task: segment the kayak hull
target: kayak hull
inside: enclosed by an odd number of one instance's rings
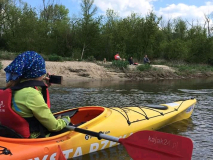
[[[192,114],[195,107],[196,102],[195,98],[190,100],[182,101],[165,104],[160,105],[166,107],[166,109],[160,109],[152,108],[144,106],[138,107],[112,107],[108,108],[96,106],[89,106],[76,108],[56,113],[56,115],[64,115],[69,113],[75,115],[71,115],[71,122],[75,125],[79,125],[78,127],[83,129],[90,130],[96,132],[101,132],[105,134],[120,138],[125,138],[136,132],[143,130],[157,130],[169,124],[191,117]],[[0,160],[18,160],[53,160],[55,159],[58,146],[60,146],[66,158],[71,158],[80,156],[118,145],[118,143],[102,139],[103,140],[99,140],[95,137],[75,132],[76,131],[69,131],[52,137],[44,138],[32,139],[10,138],[0,137],[0,145],[6,148],[11,151],[12,155],[0,155]]]

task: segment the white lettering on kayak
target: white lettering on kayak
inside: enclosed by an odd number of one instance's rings
[[[123,138],[126,138],[126,135],[124,135]]]
[[[104,145],[102,147],[101,150],[105,148],[109,142],[109,140],[104,140],[106,141],[103,141],[100,143]]]
[[[99,143],[94,143],[90,145],[90,152],[89,150],[90,154],[92,152],[98,151],[99,147]]]
[[[47,160],[48,156],[49,155],[43,155],[45,156],[41,159],[43,160]],[[41,158],[37,157],[33,159],[27,159],[30,160],[41,160],[39,159]],[[54,153],[51,155],[55,154],[57,153]],[[55,160],[55,158],[53,159]]]
[[[53,153],[50,157],[50,160],[55,160],[56,154],[57,153]],[[45,158],[45,160],[46,160],[46,159]]]
[[[73,152],[73,149],[71,149],[63,151],[63,155],[64,154],[66,159],[70,158],[69,157],[69,154]]]
[[[109,144],[109,148],[110,147],[114,146],[120,143],[109,141],[110,140],[105,140],[98,143],[94,143],[90,144],[90,148],[89,153],[95,152],[101,150],[106,149],[108,144]],[[72,149],[70,149],[62,151],[66,159],[72,158],[70,156],[71,153],[74,153],[73,158],[75,157],[82,156],[83,154],[82,147],[77,147],[76,150]],[[43,155],[43,158],[41,159],[38,157],[33,158],[31,159],[27,159],[30,160],[46,160],[50,159],[51,160],[55,160],[56,154],[57,153],[53,153],[50,155]],[[122,135],[124,136],[120,136],[119,138],[125,138],[128,136],[126,135]],[[150,136],[150,141],[154,141]],[[131,136],[134,133],[130,133]]]
[[[63,151],[63,153],[66,159],[70,158],[69,157],[69,154],[74,151],[72,150],[74,149],[71,149]],[[82,154],[81,146],[80,148],[79,146],[76,150],[75,154],[78,156],[81,156]],[[56,154],[57,153],[53,153],[50,157],[50,160],[55,160]],[[44,155],[42,159],[41,160],[47,160],[49,155]],[[33,159],[27,159],[30,160],[40,160],[40,159],[41,158],[37,157]],[[79,148],[81,149],[78,149]]]
[[[126,138],[126,135],[122,136],[120,136],[119,139],[122,138]],[[134,133],[130,133],[130,135],[128,136],[130,136]],[[119,143],[118,142],[118,144],[119,144]]]
[[[110,142],[109,147],[111,147],[119,144],[119,143],[111,141]],[[119,138],[125,138],[126,136],[125,134],[124,136],[120,136]]]
[[[47,160],[48,156],[49,155],[43,155],[45,156],[41,159],[43,160]],[[33,159],[27,159],[30,160],[41,160],[39,159],[41,158],[37,157]],[[52,153],[55,154],[57,153]],[[55,160],[55,158],[53,159]]]
[[[110,143],[109,147],[111,147],[115,145],[116,145],[117,142],[110,141]]]
[[[76,151],[73,157],[83,156],[82,155],[82,148],[80,147],[79,146],[76,150]]]

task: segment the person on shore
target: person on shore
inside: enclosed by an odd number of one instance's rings
[[[128,60],[130,65],[131,65],[135,64],[133,62],[133,58],[131,56]]]
[[[121,60],[121,56],[120,58],[119,53],[116,53],[116,55],[114,57],[115,60]]]
[[[104,58],[102,63],[105,64],[107,62],[106,59],[107,58]]]
[[[147,55],[145,55],[144,60],[144,64],[150,64],[151,63]]]
[[[134,63],[133,60],[133,58],[131,56],[128,60],[130,65],[138,65],[138,63]]]
[[[52,133],[65,130],[65,126],[69,125],[70,121],[70,117],[66,116],[55,118],[50,109],[50,102],[48,89],[49,83],[49,78],[44,76],[46,75],[45,62],[41,55],[33,51],[27,51],[17,56],[4,70],[6,73],[6,88],[0,92],[0,101],[5,104],[5,109],[0,111],[0,124],[12,129],[25,138],[41,138],[45,137],[50,136],[52,131]],[[46,83],[43,82],[46,81]]]

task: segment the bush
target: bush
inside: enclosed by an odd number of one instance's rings
[[[71,57],[63,57],[63,60],[66,61],[74,61],[76,60]]]
[[[127,68],[127,67],[129,64],[129,62],[128,61],[116,60],[117,61],[112,61],[112,66],[115,67],[116,67],[120,69]]]
[[[152,68],[149,64],[145,64],[143,65],[139,65],[137,68],[137,70],[141,71],[150,70]]]
[[[0,63],[0,71],[3,67],[3,66],[1,62]]]
[[[48,58],[49,61],[64,61],[63,58],[63,57],[56,55],[50,55]]]
[[[89,56],[87,59],[87,61],[91,62],[95,62],[96,60],[94,56]]]
[[[168,62],[164,59],[155,59],[157,60],[152,60],[151,64],[152,62],[152,65],[166,65]]]
[[[13,53],[5,51],[0,51],[0,59],[8,60],[12,60],[16,58],[16,56],[20,53]]]

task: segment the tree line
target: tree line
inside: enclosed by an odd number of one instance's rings
[[[75,16],[70,17],[68,9],[63,5],[55,3],[54,0],[47,2],[44,0],[41,9],[33,8],[28,4],[20,0],[0,0],[0,50],[12,52],[22,52],[28,50],[33,50],[46,55],[56,55],[64,57],[69,57],[73,59],[85,59],[92,57],[98,60],[105,58],[108,60],[112,60],[116,52],[119,52],[121,57],[128,58],[130,55],[139,61],[143,59],[145,53],[152,59],[179,60],[191,63],[202,63],[213,64],[213,38],[211,32],[209,17],[205,15],[206,21],[204,25],[197,23],[189,22],[180,18],[172,19],[164,21],[163,18],[158,16],[152,11],[144,15],[134,13],[124,18],[120,17],[114,10],[107,10],[105,15],[97,16],[97,8],[94,4],[94,0],[81,0],[81,14],[79,17]]]

